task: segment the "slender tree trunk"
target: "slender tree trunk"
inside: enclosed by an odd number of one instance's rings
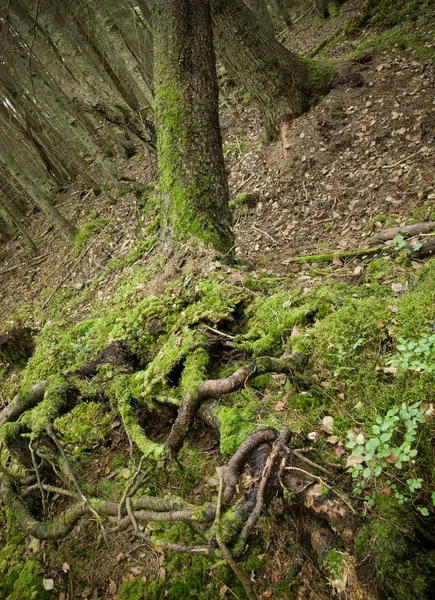
[[[36,253],[37,249],[36,245],[21,222],[19,217],[12,202],[7,200],[0,199],[0,206],[5,212],[15,227],[19,232],[22,236],[25,242],[28,246],[32,253]]]
[[[184,242],[193,236],[223,252],[230,252],[233,244],[228,188],[223,155],[218,113],[218,91],[210,12],[209,0],[156,0],[155,51],[155,84],[158,156],[160,188],[164,203],[164,223],[166,237]]]
[[[269,35],[274,36],[275,32],[274,31],[273,23],[268,10],[265,0],[244,0],[246,4],[255,15],[258,21],[263,28],[267,31]]]
[[[68,238],[72,239],[77,232],[76,228],[54,207],[46,196],[21,170],[13,158],[10,152],[5,152],[0,147],[0,160],[11,177],[15,179],[18,183],[32,199],[37,206],[44,212],[55,226]]]
[[[260,109],[267,127],[271,132],[277,125],[300,115],[309,108],[309,88],[308,67],[299,57],[282,46],[277,40],[261,27],[254,15],[241,0],[211,0],[216,50],[229,73],[237,79],[249,93]]]

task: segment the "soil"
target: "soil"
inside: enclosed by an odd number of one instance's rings
[[[385,222],[390,225],[428,219],[435,209],[434,170],[435,145],[433,136],[435,87],[434,66],[430,60],[418,60],[412,52],[375,52],[368,63],[351,65],[364,76],[364,87],[333,89],[321,103],[293,123],[283,146],[282,139],[273,144],[262,141],[263,131],[259,115],[253,105],[244,106],[237,100],[242,94],[235,92],[223,101],[222,126],[232,197],[241,192],[258,192],[259,199],[255,206],[235,213],[236,256],[275,274],[282,274],[299,269],[288,261],[296,256],[367,247],[376,242],[374,235]],[[42,214],[28,215],[28,228],[36,242],[42,262],[30,258],[20,238],[2,246],[0,257],[0,329],[4,328],[19,306],[37,300],[41,306],[52,291],[60,285],[82,287],[95,279],[110,259],[128,252],[145,224],[137,221],[139,210],[135,194],[127,193],[112,204],[74,185],[57,200],[58,208],[80,228],[89,221],[91,216],[110,220],[104,231],[92,239],[92,247],[82,259],[76,249],[67,245],[58,232],[48,225]],[[337,31],[344,21],[357,14],[361,3],[355,0],[345,2],[337,19],[317,22],[310,13],[297,23],[296,30],[286,33],[288,43],[294,51],[307,53],[321,40]],[[124,176],[145,184],[156,180],[156,166],[153,157],[140,154],[121,164]],[[333,57],[348,55],[361,39],[334,45]],[[100,294],[111,293],[106,280]]]

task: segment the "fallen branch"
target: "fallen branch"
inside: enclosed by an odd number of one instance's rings
[[[406,226],[398,226],[393,228],[387,229],[376,234],[376,238],[380,240],[385,241],[391,240],[398,235],[409,235],[411,236],[430,232],[435,230],[435,221],[428,221]]]
[[[297,467],[283,467],[280,474],[282,483],[284,487],[297,495],[300,501],[304,506],[329,523],[340,535],[344,543],[347,548],[351,547],[356,533],[356,523],[354,518],[351,513],[354,511],[351,505],[345,498],[319,477]],[[313,483],[300,476],[298,472],[316,481],[316,483]],[[337,496],[337,498],[331,498],[331,493]],[[324,490],[328,490],[327,494]]]
[[[289,259],[285,264],[290,264],[326,262],[331,262],[337,258],[342,259],[359,258],[363,258],[381,253],[391,253],[392,250],[388,250],[383,246],[376,246],[378,247],[363,249],[359,249],[352,251],[347,251],[318,255],[311,255]]]

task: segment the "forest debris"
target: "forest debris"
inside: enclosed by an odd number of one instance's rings
[[[387,229],[376,234],[376,238],[383,241],[393,240],[397,235],[411,236],[430,232],[435,230],[435,221],[427,221],[416,224],[405,226],[399,226]]]

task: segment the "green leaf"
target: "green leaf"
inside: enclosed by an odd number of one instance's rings
[[[372,425],[372,432],[377,435],[380,434],[380,429],[378,425],[374,425],[373,427]]]
[[[432,492],[431,497],[432,503],[434,507],[435,505],[435,492]]]
[[[363,477],[367,479],[368,478],[372,476],[372,473],[370,468],[365,468],[362,473]]]
[[[368,440],[366,444],[366,449],[370,451],[375,449],[380,445],[380,441],[379,438],[372,438]]]
[[[377,466],[376,468],[375,466],[374,473],[377,478],[381,473],[382,471],[382,467],[381,466]]]
[[[381,442],[386,442],[390,440],[392,436],[392,432],[386,432],[381,434],[380,439]]]
[[[419,511],[422,516],[428,516],[429,514],[429,512],[427,508],[425,507],[416,507],[418,511]]]

